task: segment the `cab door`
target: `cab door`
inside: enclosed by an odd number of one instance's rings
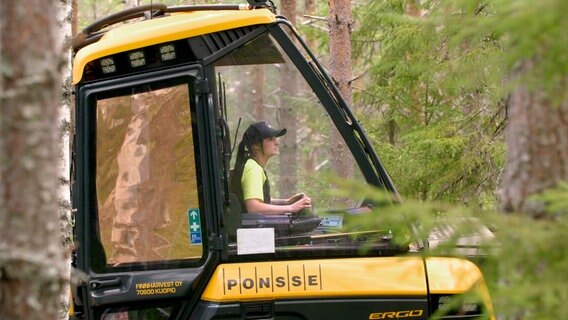
[[[75,153],[76,175],[73,191],[73,203],[76,213],[77,268],[85,274],[74,296],[75,303],[87,319],[172,319],[183,309],[192,308],[206,284],[209,273],[218,262],[217,254],[209,250],[209,236],[216,233],[214,217],[216,212],[215,175],[214,165],[207,139],[211,131],[207,93],[199,89],[203,87],[201,68],[181,68],[78,86],[76,122],[77,130]]]

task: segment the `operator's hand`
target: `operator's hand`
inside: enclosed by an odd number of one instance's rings
[[[304,195],[305,196],[301,197],[295,202],[291,204],[291,208],[293,213],[296,213],[306,208],[311,208],[311,198],[308,197]]]
[[[307,196],[303,193],[297,193],[287,199],[287,203],[289,204],[293,204],[293,203],[298,201],[302,198],[306,197]]]

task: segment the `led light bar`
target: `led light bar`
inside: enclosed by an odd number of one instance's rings
[[[108,57],[110,58],[106,58],[100,59],[100,63],[101,69],[104,74],[108,74],[113,73],[117,71],[115,63],[113,59],[113,58]]]
[[[145,58],[144,53],[141,49],[136,51],[130,52],[128,55],[132,68],[135,68],[140,67],[146,65],[146,61]]]
[[[160,46],[159,50],[160,52],[160,57],[162,62],[163,62],[176,59],[176,54],[174,45],[172,44],[168,44],[166,45]]]

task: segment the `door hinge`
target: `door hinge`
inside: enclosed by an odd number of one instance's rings
[[[209,83],[206,78],[205,80],[198,81],[196,84],[196,88],[197,94],[205,94],[210,93],[210,88]]]
[[[213,250],[223,250],[224,243],[223,236],[219,235],[214,235],[210,237],[210,249]]]

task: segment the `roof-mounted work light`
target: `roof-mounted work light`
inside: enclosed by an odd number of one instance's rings
[[[175,48],[173,44],[166,44],[159,47],[161,61],[163,62],[171,60],[174,60],[176,57],[176,53]]]
[[[146,62],[144,53],[141,49],[136,51],[130,52],[128,55],[130,62],[132,68],[135,68],[140,67],[146,65]]]
[[[113,73],[117,71],[116,65],[113,58],[109,57],[105,58],[104,58],[99,61],[100,66],[103,73],[104,74],[108,74]]]

